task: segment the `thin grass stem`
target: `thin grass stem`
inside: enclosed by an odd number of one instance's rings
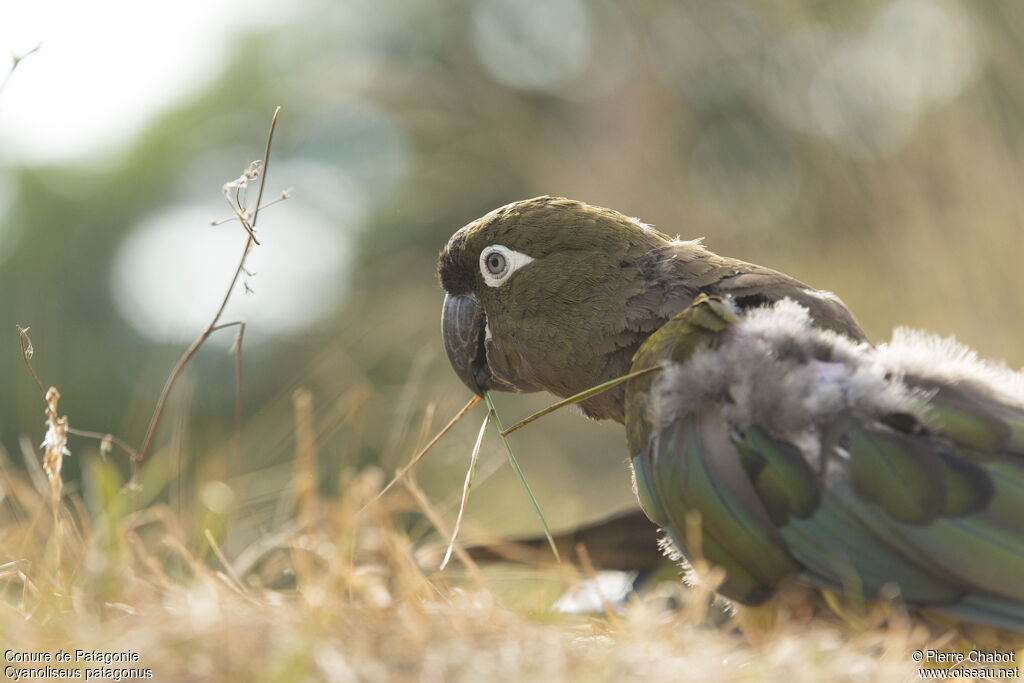
[[[489,414],[483,420],[471,455],[471,459],[464,484],[460,505],[451,539],[440,567],[441,572],[445,569],[449,561],[460,529],[474,476],[477,462],[482,446],[487,427],[490,420]]]
[[[660,365],[629,373],[585,390],[549,406],[531,415],[500,433],[502,436],[506,436],[535,421],[563,407],[580,402],[614,387],[624,382],[655,370],[660,369]]]
[[[488,407],[489,415],[495,426],[504,445],[509,461],[523,486],[540,521],[545,535],[557,561],[560,561],[560,556],[553,538],[539,505],[514,455],[510,444],[506,437],[489,392],[483,390],[483,397]]]
[[[454,426],[460,420],[481,400],[479,396],[473,396],[461,410],[412,458],[376,496],[360,509],[359,515],[382,497],[412,469]]]

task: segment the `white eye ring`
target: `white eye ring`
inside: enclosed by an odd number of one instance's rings
[[[481,274],[486,284],[491,287],[497,287],[501,285],[518,269],[534,260],[534,258],[501,245],[491,245],[482,250],[479,259],[479,266]]]

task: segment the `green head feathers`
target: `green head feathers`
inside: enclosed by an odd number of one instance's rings
[[[443,319],[445,343],[451,362],[464,382],[477,393],[488,388],[518,391],[547,390],[564,397],[627,372],[631,357],[644,337],[664,320],[637,321],[628,311],[631,300],[645,293],[644,257],[673,243],[666,235],[614,211],[562,198],[540,197],[503,206],[457,231],[439,256],[438,275],[447,294]],[[581,405],[592,417],[621,419],[621,391],[608,398],[600,396]]]
[[[838,298],[812,289],[776,271],[714,254],[695,241],[677,240],[618,212],[563,198],[539,197],[502,206],[456,232],[439,256],[438,275],[446,294],[443,316],[444,345],[458,377],[476,393],[489,389],[524,392],[546,390],[563,398],[627,373],[634,353],[647,336],[689,305],[699,293],[731,298],[739,310],[789,297],[806,306],[818,324],[860,339],[864,335]],[[624,393],[621,386],[579,404],[590,417],[624,420]]]

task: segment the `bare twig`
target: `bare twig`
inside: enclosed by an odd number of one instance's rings
[[[286,200],[291,197],[292,189],[290,188],[283,191],[280,196],[261,205],[257,209],[261,211],[269,207]],[[221,219],[211,220],[210,225],[213,226],[217,226],[222,225],[237,219],[237,215],[233,215],[230,217]]]
[[[34,348],[28,334],[30,327],[21,327],[20,324],[16,325],[19,332],[19,339],[23,361],[45,400],[46,390],[35,372],[31,364],[31,359],[34,354]]]
[[[235,356],[235,417],[234,440],[234,473],[238,483],[238,489],[237,494],[253,521],[260,530],[265,533],[266,529],[246,497],[243,473],[242,450],[242,405],[243,371],[242,355],[244,334],[246,327],[246,321],[234,321],[216,325],[212,331],[217,331],[231,327],[237,326],[239,329],[230,352]]]
[[[261,245],[255,234],[255,230],[249,220],[249,211],[247,207],[247,192],[249,183],[261,175],[262,162],[257,160],[250,163],[239,178],[224,184],[222,191],[232,208],[234,218],[240,222],[255,244]]]
[[[29,328],[17,325],[19,332],[19,341],[23,360],[31,376],[42,393],[44,398],[47,430],[41,445],[44,449],[43,467],[50,482],[54,529],[59,538],[61,531],[59,516],[59,504],[63,485],[61,475],[63,459],[65,455],[70,455],[70,451],[67,447],[67,436],[70,431],[67,416],[58,417],[57,405],[61,394],[53,385],[46,391],[30,363],[35,349],[28,335]],[[61,546],[58,542],[57,546],[59,554]]]
[[[105,448],[104,443],[115,445],[122,450],[133,460],[137,459],[137,452],[123,440],[109,433],[104,433],[72,428],[68,426],[66,432],[71,435],[98,440],[101,444],[101,451]],[[30,328],[17,325],[22,357],[25,364],[32,378],[43,395],[45,401],[46,393],[40,380],[31,364],[31,359],[34,353],[34,349],[31,340],[28,335]]]
[[[2,92],[12,77],[15,71],[25,58],[41,50],[42,44],[40,43],[28,51],[20,55],[12,54],[12,64],[10,69],[2,81],[0,81],[0,92]]]
[[[100,440],[101,451],[107,453],[112,443],[122,449],[132,460],[132,482],[137,481],[139,469],[148,454],[171,392],[187,364],[210,335],[226,327],[239,326],[239,331],[233,348],[236,358],[235,462],[240,471],[241,455],[242,342],[245,326],[243,321],[220,323],[220,319],[242,274],[249,274],[245,267],[246,260],[254,244],[259,244],[254,232],[260,209],[259,203],[263,193],[273,136],[280,110],[277,106],[273,116],[262,161],[252,163],[239,180],[224,187],[226,195],[229,185],[235,188],[233,212],[247,232],[246,243],[231,281],[213,318],[197,339],[191,344],[171,371],[156,404],[141,446],[137,451],[111,434],[71,429],[64,424],[64,433]],[[45,400],[49,401],[46,390],[31,364],[34,349],[28,334],[29,328],[18,325],[19,339],[23,361]],[[245,191],[249,181],[258,176],[260,180],[256,205],[250,214],[245,206],[246,198]],[[37,50],[38,46],[30,52],[15,58],[14,67],[26,56]],[[277,201],[287,198],[289,192],[285,191]]]
[[[119,448],[132,459],[137,459],[137,451],[122,440],[115,436],[109,433],[103,433],[72,428],[68,427],[68,433],[76,436],[98,440],[101,442],[101,452],[104,449],[103,442],[107,442]]]
[[[274,113],[268,135],[262,167],[256,207],[250,222],[242,209],[235,213],[248,232],[246,243],[230,284],[212,320],[200,335],[188,348],[171,371],[159,398],[135,463],[136,467],[142,463],[147,456],[171,391],[187,364],[206,340],[215,330],[239,279],[245,268],[245,262],[256,240],[253,233],[259,213],[259,201],[262,196],[273,136],[280,109],[278,106]]]

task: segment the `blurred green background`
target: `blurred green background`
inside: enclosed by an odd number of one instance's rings
[[[144,74],[129,78],[99,63],[89,78],[110,72],[131,126],[111,114],[93,115],[106,96],[87,79],[56,108],[41,96],[60,88],[48,77],[74,62],[55,37],[20,67],[0,96],[0,362],[0,442],[13,460],[43,437],[43,402],[21,362],[15,323],[31,326],[37,373],[63,393],[60,409],[74,427],[113,433],[138,446],[167,372],[216,309],[246,238],[237,224],[208,225],[229,213],[219,189],[261,154],[273,107],[283,105],[268,175],[267,197],[293,186],[293,198],[261,214],[247,295],[237,294],[226,319],[246,317],[243,459],[245,497],[264,520],[288,516],[294,437],[292,391],[305,386],[314,394],[321,491],[335,494],[358,468],[378,462],[391,472],[413,453],[432,403],[434,432],[470,397],[443,357],[439,333],[440,291],[434,275],[436,254],[454,230],[500,204],[541,194],[562,195],[615,209],[685,238],[702,237],[716,251],[779,269],[843,297],[873,339],[883,341],[898,324],[955,335],[986,356],[1024,363],[1024,280],[1020,273],[1024,219],[1024,6],[1018,3],[891,0],[852,3],[793,0],[770,3],[579,0],[309,1],[280,6],[240,5],[200,38],[218,49],[187,73],[174,70],[199,48],[187,20],[169,28],[130,15],[105,20],[140,49],[119,51],[97,35],[78,57],[105,50]],[[237,481],[233,457],[234,370],[230,330],[201,350],[174,395],[156,442],[153,492],[180,506],[211,480]],[[632,504],[622,430],[566,413],[545,420],[513,438],[522,464],[554,528]],[[536,530],[534,515],[492,438],[468,511],[472,522],[503,533]],[[419,478],[430,495],[453,510],[482,412],[479,408],[424,462]],[[84,463],[100,457],[95,442],[73,438],[64,473],[73,488]],[[507,423],[545,404],[548,398],[507,396],[498,403]],[[167,81],[175,96],[135,112],[133,105]],[[33,140],[48,141],[57,152],[36,153]],[[72,21],[56,12],[54,27]]]

